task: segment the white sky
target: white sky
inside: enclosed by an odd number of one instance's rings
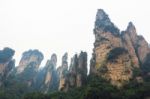
[[[105,12],[109,15],[110,19],[114,22],[116,26],[122,30],[126,29],[128,22],[131,21],[133,22],[137,29],[138,34],[142,34],[149,43],[150,41],[150,10],[150,0],[0,0],[0,49],[3,49],[3,47],[9,47],[13,48],[16,52],[14,57],[17,62],[16,64],[17,66],[23,52],[30,49],[38,49],[44,53],[45,59],[42,63],[43,66],[48,58],[49,59],[52,53],[56,53],[59,61],[57,65],[60,65],[62,55],[67,51],[70,57],[77,52],[78,53],[82,50],[87,51],[90,59],[94,41],[94,37],[93,32],[95,18],[97,9],[101,8],[105,10]]]

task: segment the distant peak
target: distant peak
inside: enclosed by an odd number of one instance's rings
[[[98,9],[97,12],[96,16],[95,27],[97,28],[105,26],[109,26],[113,24],[112,23],[109,18],[107,14],[105,13],[103,9]]]
[[[108,16],[104,11],[103,9],[98,9],[97,12],[96,19],[100,19],[101,20],[106,17]]]
[[[129,22],[127,27],[127,31],[131,31],[135,30],[135,27],[133,23],[131,22]]]
[[[53,61],[57,62],[57,56],[54,52],[51,56],[51,61]]]
[[[107,20],[105,19],[110,20],[108,17],[108,16],[103,9],[98,9],[97,12],[96,16],[96,20]]]
[[[112,23],[110,19],[103,9],[98,9],[97,11],[95,25],[95,29],[97,29],[105,32],[109,32],[115,35],[115,36],[119,36],[120,35],[120,31],[113,23],[113,21]]]

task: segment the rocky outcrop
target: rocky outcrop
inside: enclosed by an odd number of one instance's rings
[[[20,73],[24,71],[24,70],[27,66],[31,66],[32,65],[33,67],[33,64],[35,68],[37,71],[44,57],[42,53],[40,51],[36,50],[30,50],[28,51],[27,51],[22,54],[22,58],[21,59],[18,67],[17,68],[17,73]]]
[[[129,24],[125,32],[126,33],[122,33],[123,35],[124,40],[127,46],[127,48],[130,54],[132,61],[133,59],[133,64],[137,66],[139,66],[139,62],[141,66],[143,64],[148,53],[150,53],[150,49],[147,42],[146,41],[143,36],[141,36],[137,35],[135,26],[134,26],[132,22],[129,22]],[[125,36],[126,34],[126,38]]]
[[[150,52],[150,49],[147,42],[146,41],[143,36],[137,36],[137,40],[136,47],[135,48],[139,58],[140,63],[143,64],[145,61],[147,56]]]
[[[79,55],[79,57],[76,53],[74,56],[71,60],[71,62],[69,70],[69,87],[73,88],[76,87],[80,87],[86,84],[87,80],[86,82],[87,78],[87,53],[85,52],[81,52]]]
[[[76,79],[77,73],[78,61],[78,57],[76,53],[73,57],[72,59],[71,57],[71,61],[69,71],[69,81],[68,79],[69,83],[69,87],[72,88],[76,87]]]
[[[97,57],[95,59],[95,68],[93,68],[97,70],[92,70],[96,72],[99,67],[101,67],[106,60],[107,55],[109,52],[111,50],[116,47],[122,47],[122,43],[120,38],[119,29],[116,28],[118,27],[115,27],[113,23],[112,23],[108,17],[108,16],[104,11],[100,9],[101,10],[98,10],[96,17],[94,32],[95,36],[95,40],[94,47],[93,52],[94,50],[93,57]]]
[[[79,56],[78,61],[77,74],[76,83],[77,87],[80,87],[86,84],[87,80],[87,53],[85,52],[81,52]]]
[[[124,45],[124,46],[128,51],[131,58],[132,66],[135,68],[133,69],[138,68],[140,72],[141,70],[139,69],[142,69],[142,73],[144,73],[144,77],[146,72],[147,73],[149,70],[149,64],[148,60],[149,60],[150,49],[148,44],[144,38],[145,37],[137,35],[135,26],[134,26],[132,22],[129,22],[128,26],[126,30],[127,31],[122,32],[122,38]]]
[[[127,81],[131,78],[132,74],[131,69],[131,64],[129,54],[127,50],[125,50],[119,30],[110,20],[107,14],[101,9],[99,9],[97,13],[96,18],[94,32],[95,36],[95,40],[93,52],[93,56],[91,60],[90,72],[91,74],[95,74],[110,80],[114,85],[121,86],[121,83],[119,83],[123,81]],[[119,55],[112,60],[114,61],[109,61],[110,56],[113,55],[117,53],[117,54]],[[126,70],[127,71],[129,71],[127,76]],[[117,51],[121,51],[118,54],[117,52]]]
[[[59,67],[58,70],[57,69],[60,79],[59,86],[59,90],[62,91],[67,91],[69,89],[77,87],[80,87],[86,84],[87,80],[87,53],[85,52],[81,52],[79,56],[76,53],[73,57],[72,59],[71,57],[71,61],[70,66],[68,71],[68,64],[67,60],[68,54],[66,53],[62,58],[62,66]]]
[[[132,22],[129,22],[128,26],[125,32],[124,30],[121,35],[124,46],[128,51],[131,58],[132,66],[136,68],[139,68],[140,64],[139,63],[138,54],[136,52],[136,48],[135,50],[136,45],[137,41],[136,43],[137,39],[137,35],[135,27]]]
[[[68,53],[65,53],[62,57],[62,65],[60,67],[59,66],[57,70],[59,77],[59,90],[62,91],[67,91],[68,89],[68,84],[69,86],[68,81]]]
[[[58,89],[58,77],[56,69],[57,59],[57,58],[56,54],[52,54],[51,59],[47,61],[46,65],[45,66],[42,71],[45,72],[43,74],[43,78],[44,78],[42,82],[41,87],[40,87],[42,91],[46,93],[50,91],[53,91]],[[43,79],[38,79],[40,83],[40,81]],[[39,76],[41,76],[40,74]]]
[[[33,87],[35,82],[38,71],[40,65],[42,60],[43,60],[43,55],[40,51],[36,50],[30,50],[28,51],[27,51],[22,54],[22,57],[18,67],[16,68],[16,72],[15,74],[18,80],[23,82],[23,83],[27,84],[27,86],[32,87]]]
[[[102,75],[102,77],[106,78],[108,80],[114,85],[119,86],[117,87],[121,87],[122,85],[125,81],[129,81],[132,77],[132,66],[128,51],[126,49],[117,47],[117,48],[112,49],[109,53],[107,57],[106,63],[107,64],[103,65],[103,67],[99,69],[99,71]]]
[[[12,59],[15,52],[13,49],[7,48],[2,49],[4,50],[0,50],[0,85],[1,87],[2,83],[7,77],[10,73],[11,71],[15,66],[15,61],[16,60]]]

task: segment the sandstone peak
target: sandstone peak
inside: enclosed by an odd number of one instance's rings
[[[2,50],[0,50],[0,63],[4,63],[12,59],[13,56],[15,52],[14,50],[7,47]]]
[[[57,59],[57,55],[55,53],[51,55],[51,61],[50,59],[51,63],[52,64],[56,67]]]
[[[62,63],[63,65],[66,61],[67,62],[68,57],[68,53],[66,52],[62,57]]]
[[[37,49],[33,50],[29,49],[31,50],[25,51],[22,55],[23,57],[21,58],[26,58],[32,56],[38,56],[39,60],[43,60],[44,57],[42,53],[38,50]]]
[[[113,25],[112,24],[108,16],[104,11],[103,9],[98,9],[97,12],[96,16],[95,27],[100,27],[109,25]]]
[[[33,66],[37,68],[34,68],[37,70],[39,67],[44,57],[42,53],[39,51],[35,49],[36,50],[30,50],[26,51],[22,54],[22,58],[21,59],[19,65],[17,69],[17,73],[19,73],[23,72],[24,69],[29,66]]]
[[[104,11],[105,10],[99,9],[98,10],[96,16],[96,18],[94,31],[95,35],[97,32],[102,33],[110,32],[111,33],[115,36],[119,36],[120,34],[120,30],[113,24],[108,16]]]
[[[15,60],[12,59],[13,56],[15,52],[13,49],[7,47],[2,50],[0,50],[0,87],[3,83],[3,82],[7,77],[10,73],[11,71],[15,66]]]
[[[97,12],[96,16],[96,20],[110,20],[108,16],[104,11],[103,9],[98,9]]]
[[[46,94],[49,90],[56,90],[58,85],[58,77],[56,69],[57,60],[57,56],[55,53],[51,55],[51,59],[47,61],[47,62],[44,68],[43,69],[44,74],[43,72],[43,79],[44,77],[43,81],[44,83],[45,84],[41,85],[41,87]]]
[[[135,34],[136,37],[137,33],[136,35],[136,29],[133,23],[131,22],[129,22],[127,28],[127,30],[126,31],[131,34]]]

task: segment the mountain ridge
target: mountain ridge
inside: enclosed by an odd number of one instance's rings
[[[87,61],[88,53],[82,51],[78,54],[76,54],[71,58],[71,62],[72,63],[68,64],[68,53],[66,52],[62,57],[62,64],[56,69],[57,61],[57,55],[54,53],[42,69],[39,70],[39,67],[44,57],[44,55],[38,50],[29,50],[24,52],[20,61],[19,66],[15,67],[15,62],[13,56],[15,52],[13,49],[7,48],[0,50],[0,88],[8,89],[12,87],[21,85],[24,89],[19,88],[16,92],[23,90],[22,94],[27,93],[34,92],[38,91],[42,93],[46,93],[58,91],[61,92],[67,92],[74,89],[83,87],[87,85],[88,86],[89,81],[95,76],[102,79],[106,80],[106,82],[109,82],[110,86],[113,86],[117,88],[122,88],[132,81],[134,81],[139,84],[144,83],[150,79],[150,49],[149,45],[143,36],[137,34],[136,29],[133,23],[129,22],[127,27],[125,31],[120,31],[110,19],[108,15],[104,11],[103,9],[98,9],[97,11],[94,29],[93,28],[93,33],[95,37],[94,46],[91,60],[90,61],[90,70],[89,75],[87,74],[88,70]],[[119,89],[114,89],[117,90]]]

